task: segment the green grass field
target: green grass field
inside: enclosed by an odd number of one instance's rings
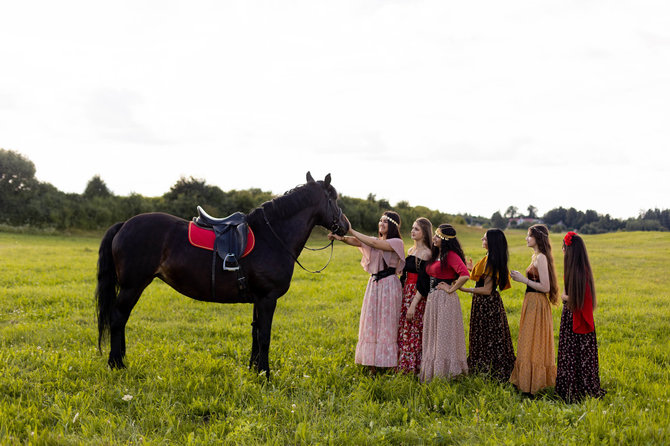
[[[387,373],[373,377],[353,362],[358,326],[358,318],[367,277],[361,266],[357,249],[337,244],[333,261],[323,274],[312,275],[297,269],[289,292],[279,300],[274,320],[270,356],[272,379],[268,382],[247,369],[251,344],[251,306],[202,303],[183,297],[158,280],[144,292],[127,325],[127,370],[111,371],[106,364],[108,345],[99,356],[93,296],[99,238],[0,233],[0,444],[494,444],[670,444],[670,280],[670,233],[616,233],[585,237],[595,274],[599,306],[596,312],[602,386],[609,392],[604,399],[569,405],[558,400],[551,390],[532,400],[520,396],[514,388],[476,375],[421,384],[414,378]],[[525,270],[532,252],[525,246],[525,231],[507,231],[513,269]],[[515,344],[524,288],[517,284],[503,295]],[[483,255],[480,229],[458,228],[467,255],[476,260]],[[328,252],[306,253],[300,258],[307,267],[320,268],[327,260]],[[563,276],[559,234],[552,236],[558,275]],[[460,293],[467,333],[471,297]],[[554,330],[557,343],[560,308],[554,308]]]

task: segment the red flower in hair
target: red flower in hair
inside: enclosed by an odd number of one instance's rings
[[[571,231],[570,231],[565,235],[564,240],[564,242],[566,246],[570,246],[572,243],[572,239],[574,235],[578,235],[575,232]]]

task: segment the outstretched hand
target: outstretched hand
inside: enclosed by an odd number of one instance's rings
[[[513,280],[519,282],[524,282],[524,277],[519,271],[513,270],[509,272],[512,279]]]
[[[336,240],[341,241],[345,238],[344,237],[334,233],[330,232],[327,236],[329,241],[330,240]]]

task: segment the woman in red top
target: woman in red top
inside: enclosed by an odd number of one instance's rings
[[[469,278],[469,273],[465,263],[465,258],[454,228],[448,224],[441,224],[433,237],[433,261],[426,267],[426,271],[431,278],[430,291],[427,297],[424,318],[420,380],[429,381],[437,376],[453,376],[468,373],[464,327],[459,299],[456,292]]]
[[[596,295],[592,271],[583,239],[572,231],[566,234],[563,241],[564,265],[564,285],[565,293],[561,296],[564,303],[559,334],[558,357],[556,384],[556,393],[568,402],[577,402],[586,396],[601,397],[606,393],[600,386],[597,343],[593,313],[596,303]]]

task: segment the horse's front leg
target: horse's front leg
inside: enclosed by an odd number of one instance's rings
[[[258,361],[257,367],[259,372],[265,372],[269,380],[269,349],[271,337],[271,329],[273,317],[276,306],[277,299],[272,297],[267,297],[258,301],[255,305],[257,309],[257,323]]]
[[[258,370],[259,356],[258,331],[258,311],[257,304],[254,302],[253,309],[252,332],[252,347],[250,360],[249,365],[250,370],[253,367]]]

